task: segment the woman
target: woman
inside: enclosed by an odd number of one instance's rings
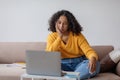
[[[57,51],[61,52],[61,55],[62,59],[61,64],[62,70],[67,71],[71,71],[80,72],[80,78],[82,79],[86,79],[94,76],[99,73],[100,66],[98,62],[98,56],[95,51],[91,48],[87,41],[81,32],[82,31],[82,27],[81,26],[71,12],[70,12],[66,10],[62,10],[57,12],[51,17],[51,18],[49,22],[49,28],[48,30],[52,31],[49,35],[47,41],[47,45],[46,50],[49,51]]]

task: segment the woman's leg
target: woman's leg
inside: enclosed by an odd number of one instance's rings
[[[72,64],[72,63],[71,59],[63,59],[61,62],[61,69],[64,71],[74,71],[74,69],[71,64]]]
[[[100,65],[98,61],[96,64],[97,68],[96,66],[96,70],[92,75],[89,71],[88,65],[89,61],[88,60],[84,60],[84,61],[77,65],[75,72],[80,72],[80,78],[81,80],[91,78],[89,77],[94,77],[95,75],[99,73],[100,69]]]
[[[82,62],[82,61],[86,59],[85,57],[81,57],[79,58],[72,58],[66,59],[62,59],[61,64],[61,69],[65,71],[74,71],[77,65]]]

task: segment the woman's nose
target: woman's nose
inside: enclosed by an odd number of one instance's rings
[[[63,28],[63,24],[60,24],[60,28]]]

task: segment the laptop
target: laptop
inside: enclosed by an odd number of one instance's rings
[[[39,51],[27,50],[26,53],[26,73],[32,75],[36,75],[51,76],[56,76],[60,77],[61,75],[61,56],[60,52],[53,52]]]

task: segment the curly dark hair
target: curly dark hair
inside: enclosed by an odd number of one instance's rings
[[[81,25],[80,25],[72,13],[66,10],[63,10],[59,11],[54,14],[53,15],[50,19],[49,22],[49,26],[48,30],[53,32],[57,32],[56,31],[55,25],[60,16],[66,16],[66,17],[68,21],[68,30],[73,32],[73,33],[77,34],[81,33],[82,29]]]

